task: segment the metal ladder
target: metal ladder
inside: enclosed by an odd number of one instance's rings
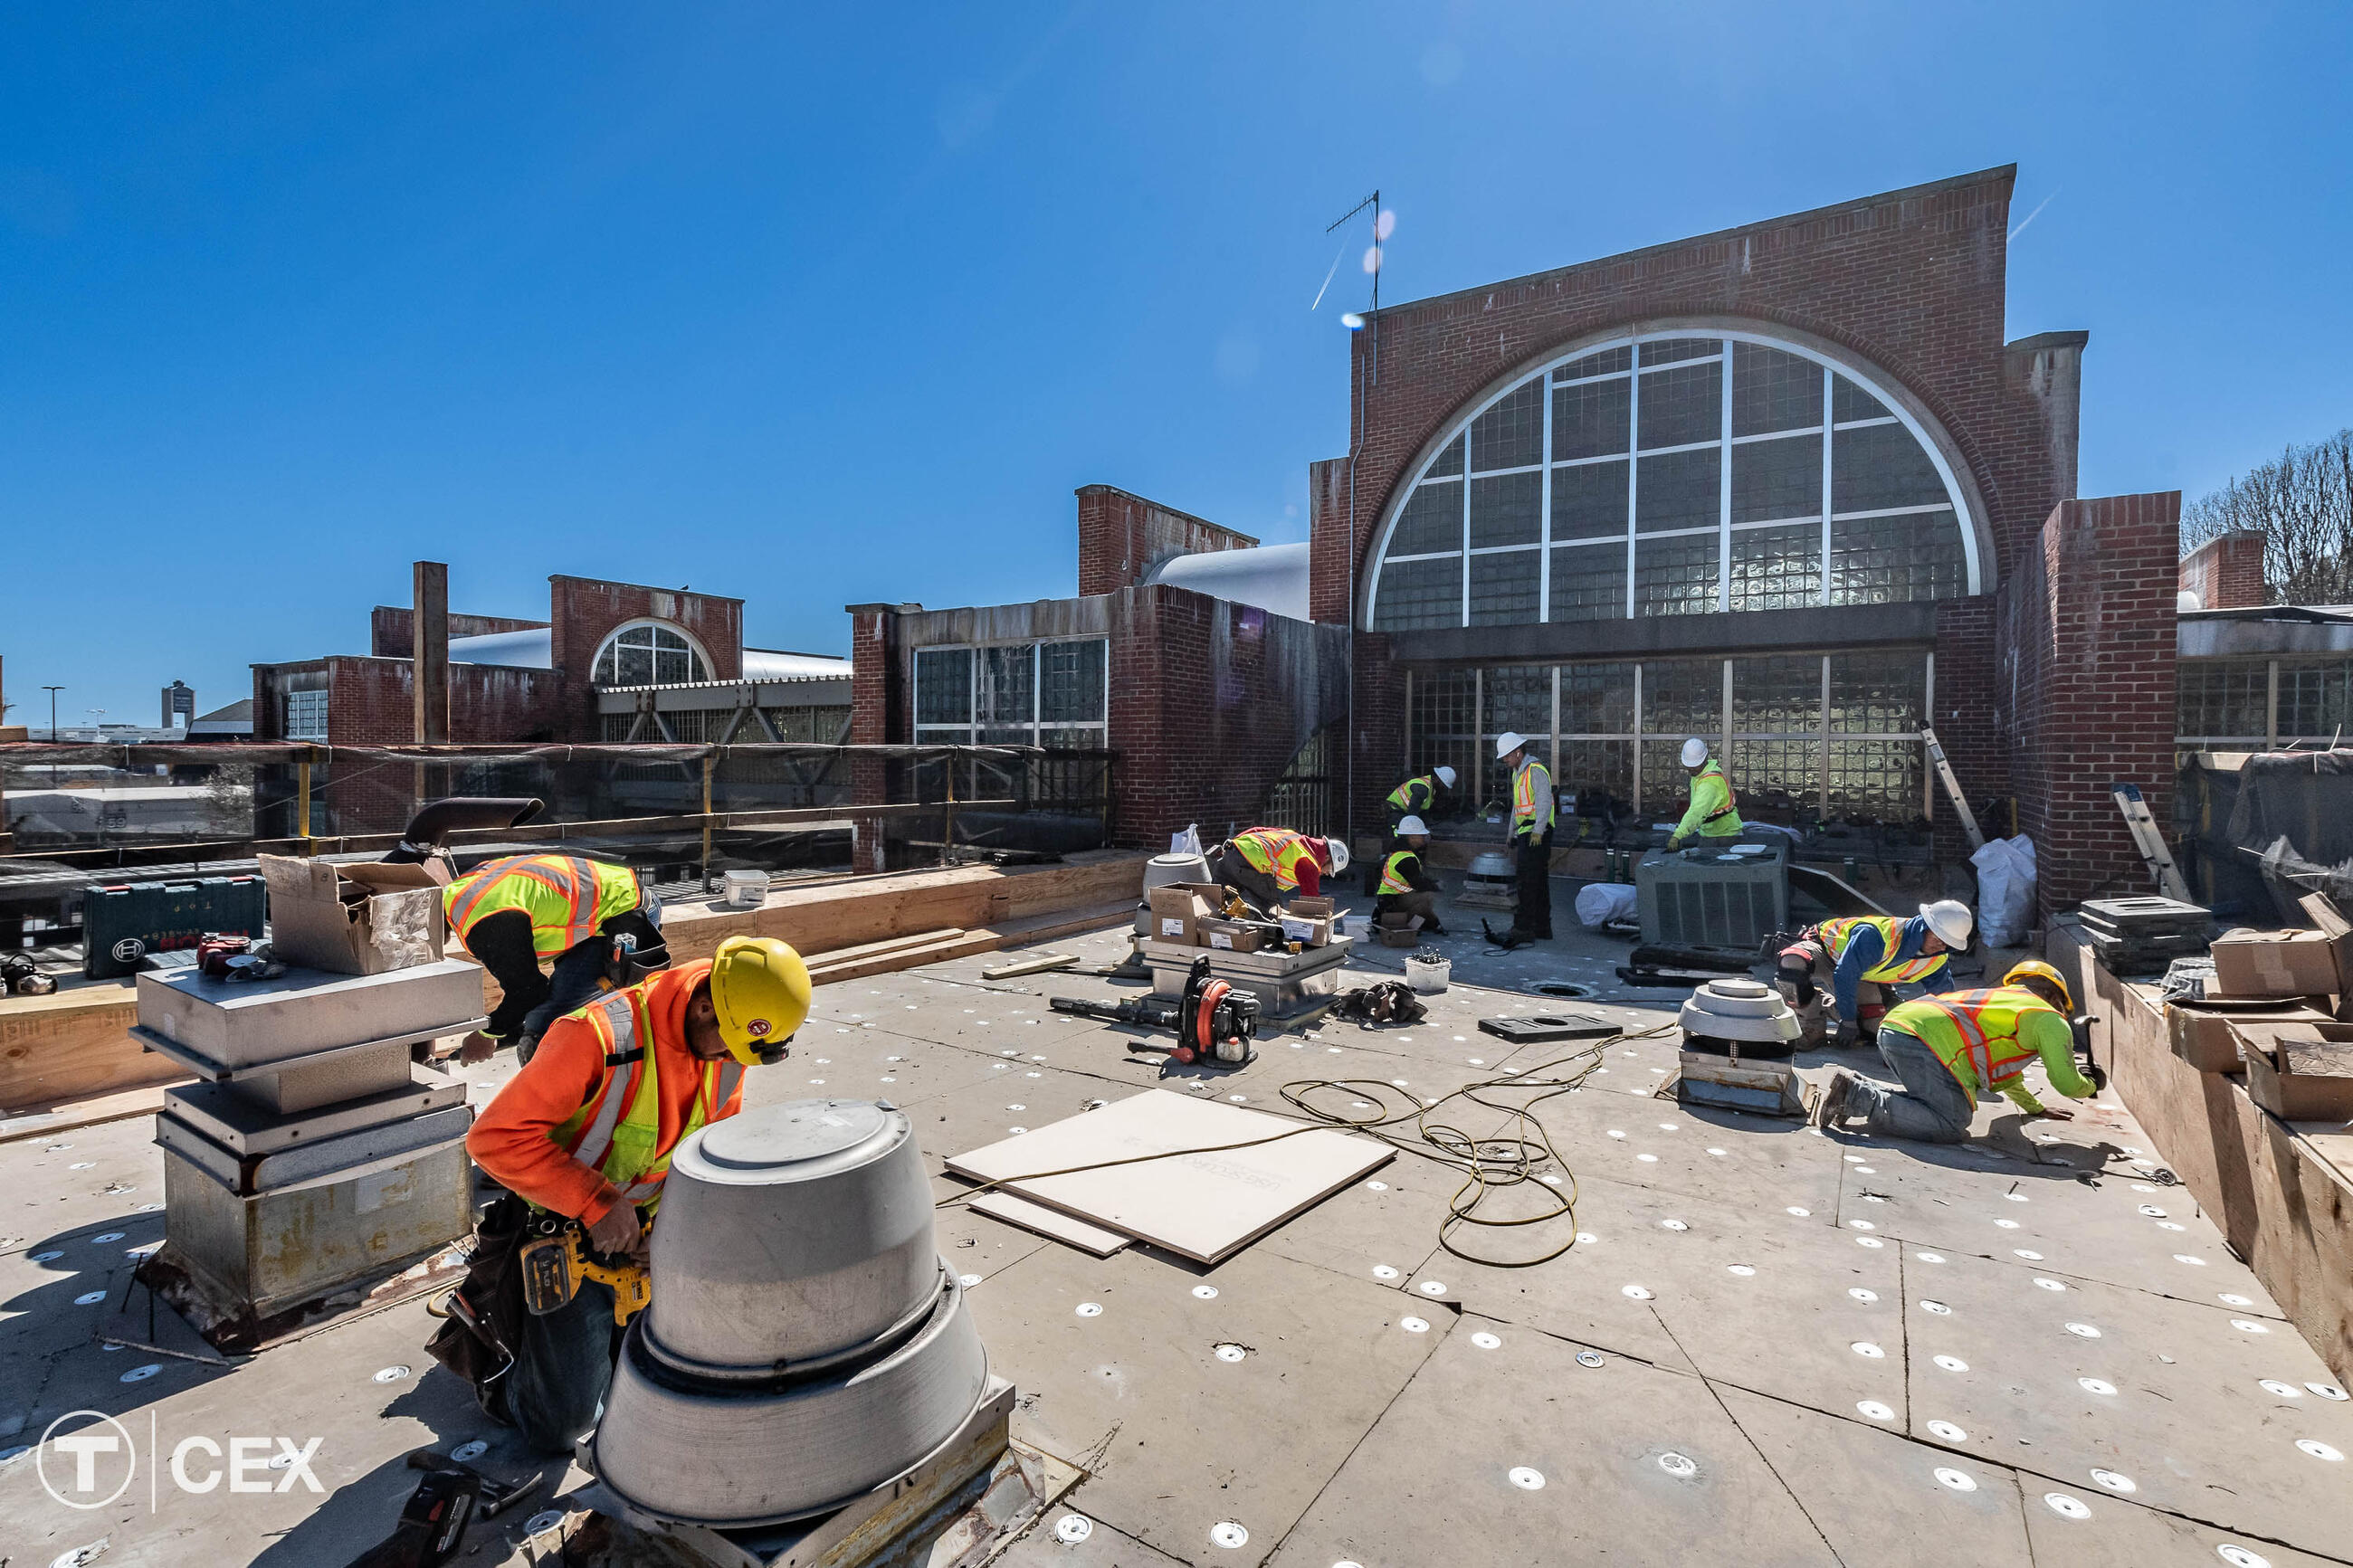
[[[2112,793],[2140,856],[2160,891],[2167,897],[2185,902],[2194,901],[2169,852],[2138,785],[2127,782],[2112,783]]]
[[[1921,732],[1930,760],[1957,811],[1957,816],[1973,850],[1983,847],[1987,840],[1952,770],[1946,754],[1932,728],[1924,728]]]

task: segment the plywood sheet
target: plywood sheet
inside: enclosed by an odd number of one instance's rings
[[[1320,1128],[1300,1132],[1295,1121],[1155,1089],[949,1159],[948,1170],[976,1180],[997,1181],[1161,1152],[1172,1157],[1006,1184],[1018,1194],[1204,1263],[1215,1263],[1394,1157],[1394,1149],[1376,1140]],[[1278,1141],[1229,1148],[1286,1133]]]
[[[1112,1256],[1130,1245],[1130,1237],[999,1190],[973,1200],[970,1208],[1071,1246],[1099,1258]]]

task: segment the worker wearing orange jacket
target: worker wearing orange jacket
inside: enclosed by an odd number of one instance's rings
[[[480,1168],[535,1212],[579,1221],[593,1251],[643,1257],[645,1225],[658,1207],[671,1153],[688,1135],[742,1109],[741,1076],[749,1066],[779,1061],[811,1005],[811,982],[794,949],[775,939],[730,937],[707,960],[687,963],[598,999],[549,1025],[535,1054],[486,1107],[467,1137],[468,1150]],[[593,1425],[609,1379],[616,1345],[611,1289],[589,1280],[567,1304],[550,1314],[522,1317],[512,1365],[493,1383],[484,1408],[513,1424],[534,1447],[561,1453]]]

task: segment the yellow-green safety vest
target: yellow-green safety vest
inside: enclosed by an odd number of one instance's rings
[[[1274,879],[1279,891],[1295,890],[1299,883],[1297,867],[1303,858],[1316,864],[1321,871],[1321,863],[1305,837],[1292,830],[1276,827],[1256,827],[1235,835],[1230,842],[1250,866]]]
[[[1922,981],[1946,965],[1949,954],[1942,952],[1897,961],[1891,959],[1900,946],[1902,921],[1887,916],[1838,917],[1820,923],[1815,929],[1834,966],[1842,957],[1845,950],[1860,929],[1868,926],[1881,932],[1883,960],[1863,973],[1862,979],[1884,985]]]
[[[1988,1093],[1999,1091],[2018,1079],[2039,1053],[2017,1039],[2022,1018],[2038,1012],[2065,1018],[2040,996],[2022,987],[2003,986],[1922,997],[1899,1004],[1885,1014],[1880,1027],[1915,1036],[1924,1041],[1963,1085]]]
[[[1745,825],[1737,814],[1736,795],[1723,771],[1720,760],[1711,756],[1692,778],[1689,790],[1690,808],[1675,831],[1678,837],[1694,832],[1705,837],[1726,837],[1745,831]],[[1720,803],[1712,798],[1718,789],[1722,796]]]
[[[1429,807],[1436,798],[1437,788],[1434,774],[1416,776],[1406,781],[1387,795],[1387,804],[1399,814],[1418,814]]]
[[[443,899],[450,929],[462,943],[480,921],[508,910],[522,910],[532,921],[535,954],[543,959],[558,956],[597,932],[607,919],[638,909],[644,899],[635,872],[628,868],[576,857],[552,854],[510,858],[489,862],[447,887]]]
[[[1539,819],[1545,826],[1549,826],[1551,820],[1551,775],[1544,764],[1532,758],[1515,770],[1513,782],[1513,834],[1539,831]],[[1545,806],[1540,817],[1539,803]]]
[[[1405,848],[1390,854],[1384,862],[1382,877],[1376,889],[1377,897],[1406,893],[1413,890],[1411,882],[1402,874],[1402,862],[1418,859],[1419,852]]]
[[[592,1099],[551,1134],[571,1157],[594,1168],[621,1191],[622,1200],[650,1210],[658,1206],[672,1149],[660,1145],[659,1099],[657,1061],[641,985],[615,993],[574,1013],[589,1023],[605,1047],[606,1075]],[[729,1103],[744,1068],[731,1057],[705,1066],[704,1092],[692,1102],[678,1136],[681,1142],[708,1122],[711,1113]]]

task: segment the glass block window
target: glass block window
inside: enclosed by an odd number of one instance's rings
[[[1550,620],[1559,622],[1624,618],[1627,600],[1626,545],[1615,541],[1555,549],[1551,553]]]
[[[287,740],[325,743],[328,740],[327,721],[329,693],[325,689],[307,690],[292,690],[285,693],[284,736]]]
[[[1107,642],[1094,638],[1012,645],[918,648],[914,654],[914,738],[918,743],[1013,744],[1100,750],[1107,744]]]
[[[1554,748],[1556,784],[1566,793],[1601,788],[1620,804],[1657,817],[1680,813],[1689,795],[1679,752],[1686,737],[1700,735],[1724,763],[1747,816],[1795,826],[1823,817],[1915,823],[1926,811],[1925,748],[1918,729],[1928,702],[1930,667],[1926,649],[1896,648],[1748,657],[1614,661],[1412,671],[1408,766],[1416,773],[1442,761],[1464,771],[1492,798],[1500,779],[1492,763],[1493,738],[1510,729]],[[2339,668],[2339,687],[2353,697],[2353,670]],[[1731,733],[1725,732],[1726,676],[1730,684]]]
[[[621,688],[709,681],[710,670],[699,648],[681,632],[663,623],[645,621],[624,626],[611,634],[602,645],[594,664],[594,681],[600,686]]]
[[[2268,745],[2271,731],[2265,710],[2270,690],[2270,663],[2183,659],[2177,667],[2178,741],[2199,747],[2216,742],[2257,748]],[[2290,682],[2284,679],[2281,687],[2282,708],[2289,707]]]
[[[1796,345],[1741,335],[1632,338],[1555,363],[1472,411],[1396,503],[1368,588],[1372,628],[1388,630],[1934,600],[1982,591],[1973,534],[1926,432],[1852,374]],[[1525,545],[1548,551],[1553,570],[1539,574],[1533,607],[1516,565],[1469,566],[1465,552]],[[1624,541],[1624,554],[1574,558],[1552,547],[1595,540]],[[1812,523],[1810,542],[1789,531],[1743,540],[1742,529]],[[1666,550],[1642,542],[1659,534],[1683,534],[1702,543]],[[1608,579],[1621,574],[1614,613]]]
[[[1539,551],[1529,549],[1472,555],[1470,559],[1470,624],[1476,626],[1534,624],[1538,618],[1541,559]]]
[[[2285,746],[2297,742],[2326,745],[2341,731],[2348,729],[2348,678],[2353,678],[2353,666],[2338,658],[2331,660],[2278,660],[2278,691],[2276,726],[2279,745]]]

